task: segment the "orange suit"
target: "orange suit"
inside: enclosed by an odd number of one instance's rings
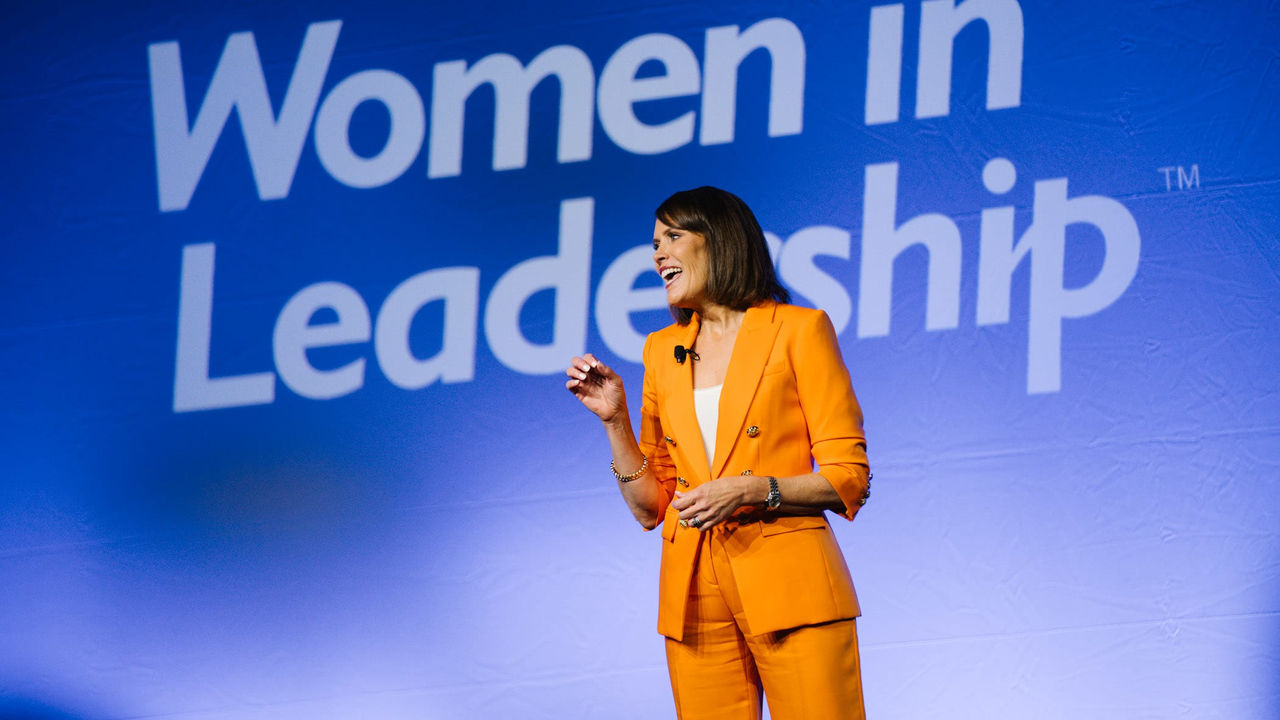
[[[678,526],[677,510],[668,506],[675,490],[689,490],[721,476],[743,474],[790,476],[813,473],[813,463],[839,494],[850,520],[856,514],[868,474],[862,416],[829,319],[820,311],[769,302],[747,310],[738,334],[722,389],[714,459],[709,469],[693,405],[692,362],[676,363],[674,346],[692,347],[699,328],[697,314],[686,326],[672,325],[649,336],[643,354],[645,370],[640,446],[662,488],[663,540],[658,631],[673,640],[682,639],[689,588],[698,553],[700,530]],[[742,604],[749,636],[858,616],[860,611],[850,574],[824,514],[803,516],[750,512],[725,521],[725,550]]]

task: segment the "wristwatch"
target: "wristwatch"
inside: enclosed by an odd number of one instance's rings
[[[770,489],[765,501],[766,508],[770,510],[775,510],[781,505],[782,499],[778,486],[776,477],[768,477]]]

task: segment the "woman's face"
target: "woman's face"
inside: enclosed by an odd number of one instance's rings
[[[654,231],[654,260],[657,271],[662,278],[666,289],[668,304],[673,306],[698,310],[704,303],[709,267],[709,260],[705,237],[699,233],[668,226],[661,220],[656,220]]]

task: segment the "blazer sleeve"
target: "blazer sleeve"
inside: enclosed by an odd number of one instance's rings
[[[648,460],[649,472],[659,485],[659,505],[656,509],[659,526],[676,489],[675,466],[668,449],[660,417],[658,382],[656,367],[650,352],[652,340],[651,334],[646,340],[643,356],[645,370],[643,378],[643,389],[639,439],[638,443],[641,451]]]
[[[851,384],[849,373],[844,363],[832,324],[824,311],[806,314],[797,342],[791,344],[791,362],[794,368],[799,399],[810,437],[812,455],[818,466],[818,473],[830,482],[846,506],[842,515],[851,520],[859,509],[859,503],[867,486],[869,473],[862,413]]]

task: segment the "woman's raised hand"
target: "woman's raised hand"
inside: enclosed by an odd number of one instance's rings
[[[609,422],[624,415],[626,408],[625,392],[621,378],[610,368],[588,353],[581,357],[573,357],[566,371],[569,379],[566,383],[566,388],[604,422]]]

